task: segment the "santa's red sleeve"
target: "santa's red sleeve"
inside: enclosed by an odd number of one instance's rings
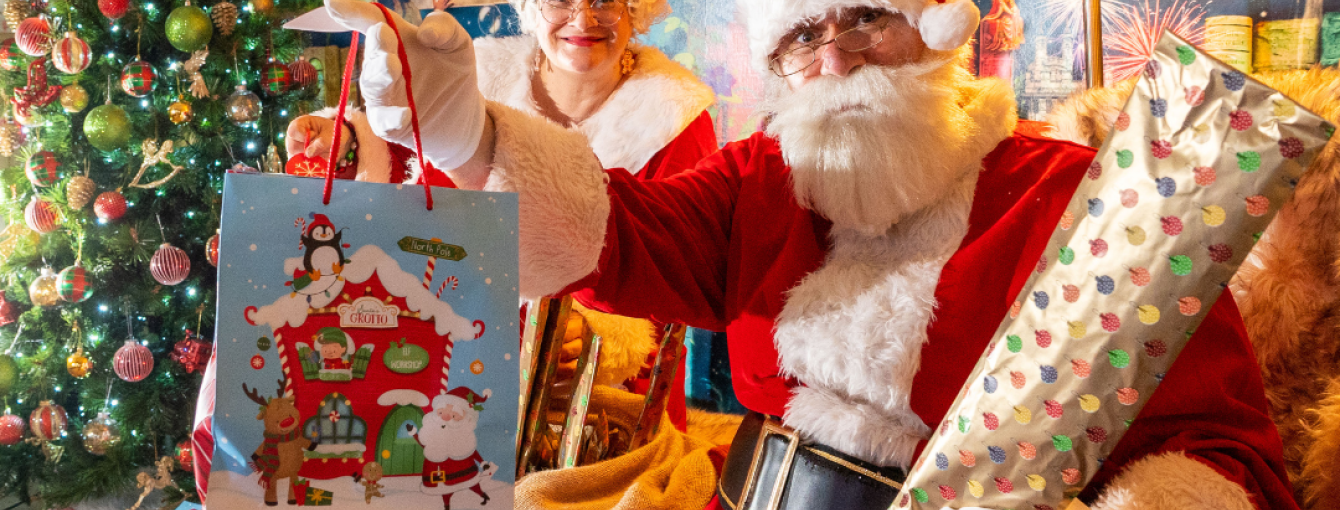
[[[1089,485],[1089,496],[1095,496],[1096,488],[1102,487],[1094,508],[1117,509],[1150,507],[1157,502],[1172,502],[1176,506],[1153,506],[1158,508],[1297,509],[1283,465],[1283,448],[1274,423],[1268,415],[1261,375],[1237,307],[1230,292],[1225,290],[1119,444]]]
[[[641,182],[625,170],[603,171],[581,135],[493,102],[487,108],[496,128],[494,163],[485,183],[484,190],[517,192],[520,212],[521,294],[526,297],[550,295],[592,286],[593,305],[608,312],[610,303],[618,301],[618,313],[665,322],[678,322],[713,330],[723,330],[725,264],[731,216],[740,167],[746,155],[729,149],[704,159],[694,169],[661,181]],[[620,278],[602,278],[596,267]]]

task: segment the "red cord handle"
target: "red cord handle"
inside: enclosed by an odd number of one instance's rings
[[[373,2],[382,12],[387,24],[396,36],[398,47],[398,56],[402,65],[402,70],[406,88],[408,106],[411,114],[411,125],[414,138],[416,155],[420,169],[419,183],[423,185],[427,210],[433,210],[433,199],[427,177],[428,175],[426,159],[423,154],[420,128],[416,106],[412,91],[412,77],[407,54],[398,28],[388,8],[378,2]],[[358,33],[354,32],[351,39],[349,55],[344,74],[340,100],[335,121],[335,128],[329,159],[323,196],[323,203],[328,206],[333,184],[333,170],[338,160],[342,129],[337,128],[344,123],[346,106],[352,78],[352,70],[356,62]]]

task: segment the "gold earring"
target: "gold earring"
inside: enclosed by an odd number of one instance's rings
[[[628,75],[632,70],[635,64],[635,59],[632,51],[626,49],[620,62],[621,68],[621,73],[624,75]]]

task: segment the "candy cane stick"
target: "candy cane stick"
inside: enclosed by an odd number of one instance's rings
[[[440,285],[435,295],[436,298],[440,298],[445,289],[450,284],[452,290],[457,290],[459,283],[458,278],[454,276],[448,276]]]
[[[433,256],[429,256],[422,284],[425,290],[431,290],[430,286],[435,268],[437,257]],[[442,241],[438,238],[432,238],[431,241],[435,243],[439,243]]]
[[[442,389],[442,393],[446,393],[448,389],[449,373],[452,357],[452,353],[454,346],[454,342],[449,339],[445,341],[444,354],[444,362],[441,381]]]
[[[279,356],[281,360],[281,365],[284,376],[284,386],[285,396],[292,396],[293,392],[292,387],[292,378],[290,375],[290,367],[288,361],[288,354],[282,339],[281,335],[276,334],[274,341],[277,346]]]

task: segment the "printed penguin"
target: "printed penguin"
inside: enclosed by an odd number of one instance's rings
[[[343,250],[347,245],[341,243],[342,231],[336,231],[328,217],[323,214],[311,214],[312,220],[301,237],[301,243],[305,249],[302,267],[294,271],[293,280],[289,283],[293,288],[293,295],[301,293],[309,296],[324,292],[339,279],[346,261]],[[325,285],[312,285],[326,279]]]

